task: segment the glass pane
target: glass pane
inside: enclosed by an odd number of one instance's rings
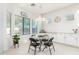
[[[37,22],[34,20],[32,20],[32,34],[37,34],[37,32],[38,22]]]
[[[30,19],[29,18],[25,18],[24,16],[23,21],[23,34],[30,34]]]
[[[22,17],[18,16],[16,16],[15,19],[15,29],[14,29],[16,34],[22,34]]]
[[[11,13],[8,13],[7,16],[7,34],[10,35],[11,35]]]

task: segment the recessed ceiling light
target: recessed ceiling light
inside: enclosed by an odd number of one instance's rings
[[[32,2],[31,6],[35,6],[37,4],[33,3]]]
[[[38,4],[33,3],[29,6],[36,7],[42,8],[43,7],[39,4]]]

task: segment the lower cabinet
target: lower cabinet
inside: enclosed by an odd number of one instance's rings
[[[54,41],[60,43],[62,43],[68,45],[79,47],[79,37],[78,39],[79,36],[74,34],[56,34],[54,35],[55,39]]]
[[[76,38],[77,42],[77,47],[79,47],[79,36]]]
[[[64,35],[62,34],[55,34],[54,37],[54,41],[60,43],[64,43],[65,42],[64,39]]]
[[[64,43],[64,35],[63,34],[59,34],[55,37],[57,37],[57,42]]]
[[[67,34],[66,36],[65,43],[73,46],[77,46],[77,41],[74,35],[70,34]]]
[[[52,36],[54,37],[54,41],[53,39],[54,42],[58,42],[58,39],[56,38],[58,38],[56,33],[55,32]]]

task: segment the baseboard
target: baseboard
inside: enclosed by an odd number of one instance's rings
[[[79,48],[78,46],[75,46],[71,45],[58,42],[52,41],[55,43],[65,45],[70,47]]]

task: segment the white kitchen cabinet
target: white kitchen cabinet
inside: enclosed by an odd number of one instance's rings
[[[0,40],[0,55],[2,52],[2,48],[3,50],[1,38]]]
[[[52,41],[56,42],[61,43],[68,45],[75,46],[75,47],[79,47],[79,34],[67,33],[55,33],[53,34],[54,40]]]
[[[79,38],[77,38],[77,47],[79,47]]]
[[[59,33],[56,33],[54,36],[54,40],[55,42],[64,43],[64,38],[63,40],[64,35]]]
[[[55,33],[53,34],[52,34],[54,38],[54,40],[52,41],[57,42],[57,38]]]
[[[77,36],[75,36],[75,34],[64,34],[64,33],[56,33],[56,34],[54,34],[54,37],[55,38],[54,41],[59,43],[67,44],[67,45],[78,46],[79,47],[79,38],[78,39],[76,39]],[[79,37],[79,36],[78,37]]]
[[[54,41],[57,42],[58,42],[58,34],[55,33],[54,36]]]
[[[77,46],[77,41],[74,36],[73,34],[66,34],[65,43],[65,44],[75,46]]]
[[[57,37],[57,41],[61,43],[64,43],[64,34],[58,34]]]
[[[75,43],[77,43],[77,47],[79,47],[79,34],[75,34],[75,38],[77,42]]]

